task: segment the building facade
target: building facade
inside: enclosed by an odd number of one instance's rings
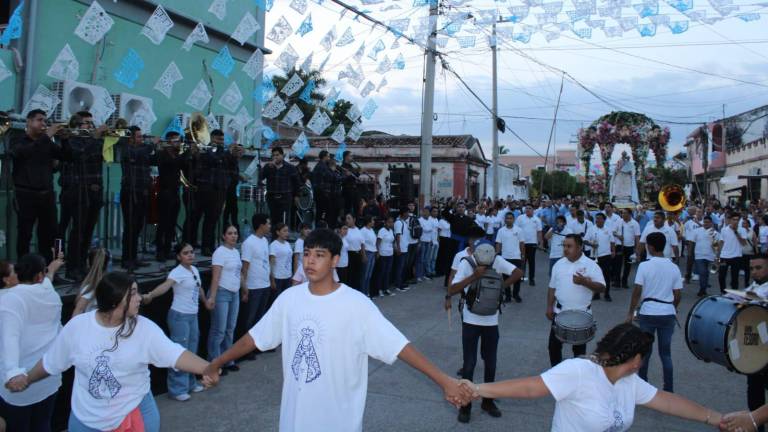
[[[546,170],[551,171],[556,170],[570,172],[573,176],[578,174],[579,161],[576,149],[559,149],[546,160]],[[545,167],[545,157],[541,156],[519,155],[500,155],[500,163],[507,165],[518,165],[520,176],[530,178],[532,172],[537,169],[541,169]]]

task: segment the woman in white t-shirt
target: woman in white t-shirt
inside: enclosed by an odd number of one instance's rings
[[[759,243],[760,252],[764,254],[768,253],[768,214],[759,219],[757,231]]]
[[[292,262],[293,250],[287,240],[289,235],[289,227],[284,223],[276,223],[273,235],[274,239],[269,246],[270,262],[271,269],[276,285],[276,290],[278,295],[291,286],[292,266]]]
[[[195,257],[193,246],[182,242],[176,246],[176,257],[179,263],[169,274],[166,280],[148,293],[142,296],[143,303],[148,304],[155,298],[162,296],[173,287],[173,300],[167,316],[167,322],[169,329],[170,339],[192,353],[197,353],[199,337],[198,318],[198,300],[205,303],[205,294],[202,288],[200,275],[198,269],[193,265]],[[185,401],[190,399],[190,393],[197,393],[203,391],[204,387],[197,382],[194,375],[180,371],[169,369],[167,379],[167,384],[169,396],[177,401]]]
[[[224,228],[222,236],[223,243],[216,249],[212,257],[212,273],[206,308],[212,311],[210,329],[207,344],[209,360],[215,358],[231,347],[240,305],[241,272],[242,264],[240,254],[236,247],[238,236],[237,227],[230,225]],[[233,363],[225,366],[222,375],[240,370],[238,366]]]
[[[341,283],[347,284],[349,280],[349,276],[348,267],[349,266],[348,251],[349,245],[347,239],[348,232],[349,228],[345,225],[343,225],[338,228],[338,233],[342,240],[342,248],[340,253],[340,257],[336,266],[336,269]]]
[[[134,279],[126,273],[114,272],[104,276],[97,286],[95,294],[98,305],[97,311],[82,314],[70,320],[41,359],[29,373],[19,390],[52,374],[60,374],[74,365],[75,372],[68,429],[73,432],[114,430],[118,428],[156,432],[160,429],[159,413],[150,386],[149,364],[165,368],[173,368],[201,375],[208,363],[167,338],[159,327],[150,320],[138,314],[141,299]],[[206,384],[214,384],[216,377],[204,378]]]
[[[361,253],[362,261],[361,266],[362,270],[360,291],[367,296],[371,297],[370,285],[376,260],[377,245],[377,238],[376,234],[373,230],[374,224],[374,219],[370,216],[364,216],[363,219],[364,226],[360,229],[360,235],[362,239],[362,244]]]
[[[76,316],[84,312],[89,312],[97,309],[94,293],[96,287],[106,271],[110,258],[109,252],[104,248],[94,248],[89,251],[88,262],[89,269],[88,273],[81,284],[81,289],[76,299],[72,317]]]
[[[299,230],[299,237],[297,238],[293,248],[293,272],[297,272],[303,265],[303,261],[304,241],[309,234],[312,230],[311,226],[307,223],[301,223]]]
[[[394,249],[394,233],[393,231],[394,219],[390,216],[386,218],[385,225],[381,228],[377,234],[376,244],[377,248],[376,259],[377,265],[374,273],[376,277],[373,278],[378,288],[378,295],[381,297],[395,295],[389,289],[393,261]]]
[[[551,430],[559,432],[623,432],[629,430],[633,423],[636,405],[641,405],[659,412],[698,422],[706,423],[716,429],[721,419],[721,414],[675,394],[658,390],[640,378],[637,374],[645,355],[650,353],[654,337],[629,323],[623,323],[610,330],[598,344],[595,352],[587,358],[575,358],[564,361],[538,376],[477,385],[463,379],[462,384],[474,393],[473,398],[506,398],[529,399],[540,398],[551,395],[556,401]]]

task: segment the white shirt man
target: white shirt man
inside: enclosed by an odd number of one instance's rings
[[[525,244],[522,231],[520,227],[515,225],[510,226],[506,225],[499,229],[496,238],[496,243],[497,253],[500,252],[502,257],[507,260],[522,260],[521,253],[524,248]],[[508,216],[507,220],[512,219],[512,216]]]
[[[582,236],[583,239],[586,235],[589,229],[593,224],[592,222],[586,219],[579,221],[578,218],[574,218],[569,222],[567,222],[567,226],[572,233]],[[584,251],[590,253],[592,249],[590,245],[584,244]]]
[[[539,243],[538,239],[541,234],[542,228],[541,220],[535,216],[529,216],[526,214],[522,214],[516,219],[515,224],[520,227],[523,234],[524,243],[529,244],[533,244],[535,245]]]
[[[640,242],[644,245],[647,237],[650,233],[657,232],[664,234],[666,238],[666,242],[663,254],[664,257],[669,258],[676,256],[676,252],[678,245],[678,237],[674,228],[665,222],[664,221],[660,228],[653,223],[649,223],[641,235]],[[646,253],[649,255],[646,248]]]
[[[682,278],[679,267],[668,258],[655,256],[651,256],[647,261],[639,264],[635,279],[635,284],[641,291],[639,299],[640,303],[639,315],[652,315],[656,316],[671,315],[677,315],[674,303],[674,291],[682,290]],[[648,299],[660,300],[661,302],[646,300]]]
[[[595,225],[590,226],[585,237],[585,241],[592,243],[593,250],[596,250],[595,257],[599,258],[604,256],[611,255],[613,251],[613,247],[615,240],[612,231],[606,222],[602,227]]]
[[[621,245],[625,247],[634,247],[636,238],[640,236],[641,232],[639,224],[636,220],[630,217],[628,222],[622,219],[619,229],[619,233],[621,236]]]
[[[696,229],[692,235],[691,240],[694,244],[694,253],[697,260],[705,260],[711,262],[715,261],[716,255],[714,248],[720,242],[721,238],[720,234],[712,227],[709,229],[702,228]]]
[[[593,297],[593,291],[583,285],[578,284],[573,282],[573,276],[579,274],[595,282],[605,286],[605,281],[601,270],[595,261],[589,258],[586,255],[582,254],[577,260],[573,261],[567,259],[560,259],[553,268],[549,286],[553,290],[556,301],[554,305],[554,312],[558,313],[565,310],[579,310],[586,311],[591,313],[591,301]]]
[[[739,238],[744,239],[747,235],[747,231],[742,227],[738,227],[738,237],[731,226],[727,225],[722,228],[721,233],[721,240],[722,242],[720,258],[723,259],[739,258],[743,256],[742,249],[742,244]]]
[[[420,237],[420,241],[426,243],[431,243],[432,239],[432,234],[436,227],[432,223],[429,217],[420,216],[418,220],[422,228],[422,233]]]
[[[410,230],[408,224],[409,219],[398,218],[394,224],[394,233],[397,243],[398,239],[399,251],[402,253],[407,253],[408,249],[408,246],[411,242]]]

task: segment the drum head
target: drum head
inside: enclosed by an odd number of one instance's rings
[[[578,310],[567,310],[561,312],[556,315],[554,321],[557,326],[569,329],[583,329],[591,327],[594,321],[592,315],[584,311]]]
[[[759,305],[751,304],[740,309],[730,324],[726,340],[729,359],[736,370],[743,374],[752,374],[760,371],[768,365],[768,309]]]

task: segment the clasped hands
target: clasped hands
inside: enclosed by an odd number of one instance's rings
[[[720,431],[729,432],[753,432],[756,430],[751,416],[749,411],[739,411],[730,413],[723,416],[719,425]]]
[[[445,398],[446,400],[457,408],[459,408],[468,404],[473,400],[479,399],[481,396],[476,385],[471,381],[464,379],[460,380],[454,379],[450,379],[449,383],[443,387]]]

